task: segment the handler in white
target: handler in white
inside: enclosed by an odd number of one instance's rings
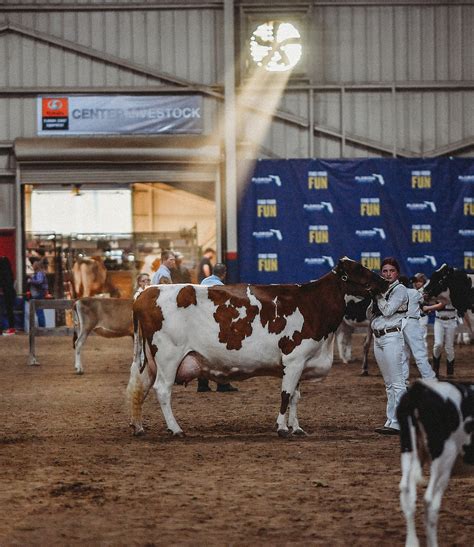
[[[428,353],[427,335],[429,318],[427,314],[421,312],[420,315],[419,324],[422,330],[424,342],[426,353]],[[424,287],[427,283],[427,279],[424,273],[416,273],[413,277],[413,288],[417,290],[422,294]]]
[[[406,317],[406,322],[403,329],[403,333],[405,341],[403,368],[404,379],[407,381],[409,377],[409,371],[410,349],[415,361],[422,378],[434,379],[436,376],[428,360],[427,349],[426,351],[423,335],[423,330],[420,324],[421,307],[423,299],[423,296],[420,291],[413,288],[407,288],[408,300],[408,309]]]
[[[403,375],[403,363],[404,341],[402,329],[404,325],[408,301],[407,288],[398,281],[400,270],[399,265],[395,258],[389,257],[383,260],[381,273],[384,278],[390,282],[388,290],[382,295],[378,295],[369,308],[368,313],[372,331],[374,335],[374,354],[384,380],[387,396],[386,414],[387,418],[384,426],[374,430],[378,433],[388,435],[394,435],[399,434],[400,427],[396,415],[396,409],[401,397],[406,391],[405,383]]]
[[[448,296],[444,302],[440,301],[433,305],[423,307],[423,311],[428,312],[435,311],[434,335],[433,358],[433,368],[438,378],[439,373],[441,354],[443,345],[446,353],[447,367],[447,376],[451,378],[454,374],[455,355],[454,350],[454,342],[456,330],[458,324],[457,313]]]

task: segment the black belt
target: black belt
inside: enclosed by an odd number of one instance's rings
[[[437,316],[436,319],[445,320],[457,319],[456,318],[455,316],[451,317],[441,317]]]
[[[419,317],[415,317],[409,316],[408,319],[412,319],[419,320]]]
[[[376,338],[380,338],[380,337],[385,335],[386,334],[394,332],[401,332],[401,328],[399,327],[390,327],[392,328],[387,328],[379,330],[375,329],[374,328],[373,333]]]

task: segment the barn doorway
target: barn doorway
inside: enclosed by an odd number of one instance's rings
[[[41,257],[46,265],[51,293],[58,298],[73,296],[70,284],[70,273],[75,261],[83,257],[99,257],[107,267],[110,284],[118,289],[121,296],[130,297],[133,292],[134,280],[137,274],[145,270],[145,263],[158,265],[154,259],[158,259],[162,250],[170,248],[184,254],[183,265],[190,270],[193,276],[203,248],[216,245],[216,210],[215,201],[207,197],[174,187],[170,184],[146,182],[115,186],[77,185],[69,187],[26,185],[24,190],[25,202],[25,218],[26,274],[31,273],[30,261],[31,257]]]
[[[71,259],[79,254],[100,256],[104,261],[112,277],[127,277],[127,293],[131,293],[135,276],[139,272],[146,254],[159,252],[165,248],[176,249],[185,255],[184,264],[194,271],[203,246],[212,246],[219,251],[221,246],[221,161],[219,147],[214,147],[201,137],[172,137],[126,138],[58,139],[18,139],[14,146],[19,167],[17,183],[22,190],[22,221],[23,245],[16,250],[26,275],[27,262],[26,257],[35,247],[51,257],[55,272],[61,263],[65,271],[69,271]],[[54,279],[55,296],[61,297],[61,279]]]

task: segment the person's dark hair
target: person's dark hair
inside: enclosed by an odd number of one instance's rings
[[[174,253],[172,251],[168,250],[165,250],[161,252],[161,261],[163,262],[167,260],[171,257],[175,258],[174,257]]]
[[[221,277],[225,276],[225,275],[227,271],[226,265],[222,263],[216,263],[214,266],[212,271],[214,276]]]
[[[209,248],[206,248],[203,254],[207,254],[207,253],[211,252],[215,254],[215,250],[213,248],[207,247]]]
[[[403,275],[401,276],[399,276],[398,281],[406,287],[408,288],[409,286],[410,281],[408,277]]]
[[[30,263],[32,266],[37,262],[41,260],[39,257],[33,256],[29,258],[30,262]]]
[[[391,265],[392,266],[400,273],[400,267],[398,261],[393,257],[387,257],[382,261],[381,265],[381,269],[383,269],[383,266],[387,264]]]

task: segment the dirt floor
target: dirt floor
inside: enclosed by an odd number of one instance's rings
[[[328,378],[322,383],[303,385],[299,412],[301,425],[310,434],[304,438],[278,439],[274,427],[280,401],[278,379],[257,378],[241,383],[239,393],[196,393],[196,384],[174,387],[173,399],[175,415],[188,436],[183,439],[170,438],[153,392],[144,404],[146,436],[134,438],[129,430],[125,396],[132,345],[129,339],[109,340],[93,336],[87,341],[83,354],[85,375],[74,375],[71,339],[63,337],[39,338],[36,345],[40,366],[27,366],[28,336],[0,337],[0,406],[2,421],[0,428],[0,545],[105,545],[109,546],[128,545],[402,545],[404,541],[404,519],[399,507],[398,485],[400,478],[399,437],[381,437],[372,431],[384,422],[385,392],[372,358],[369,377],[359,377],[361,336],[356,335],[355,364],[343,365],[336,359]],[[474,477],[452,478],[443,501],[439,531],[440,545],[474,545]],[[474,381],[474,346],[457,346],[457,379]],[[420,540],[424,543],[421,516],[421,487],[417,517]]]

